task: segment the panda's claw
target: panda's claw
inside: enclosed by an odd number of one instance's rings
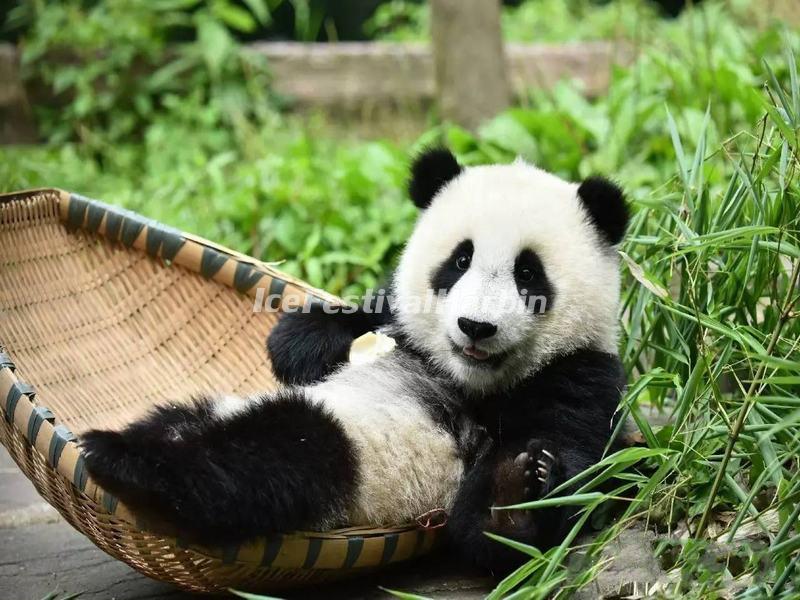
[[[557,467],[557,459],[554,451],[543,447],[546,442],[539,439],[530,439],[526,446],[526,453],[529,465],[525,473],[525,477],[529,482],[528,486],[533,493],[532,499],[541,497],[547,493],[553,487],[552,482],[554,476],[553,472]]]

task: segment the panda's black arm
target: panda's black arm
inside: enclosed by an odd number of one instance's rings
[[[288,385],[301,385],[314,383],[323,379],[348,359],[350,345],[355,338],[389,323],[392,317],[385,297],[380,303],[373,300],[370,305],[338,310],[330,306],[312,304],[307,312],[284,313],[267,338],[267,349],[275,376],[281,382]]]
[[[501,575],[526,562],[527,556],[485,536],[485,530],[544,550],[561,542],[576,522],[577,508],[567,506],[525,511],[492,511],[491,507],[512,505],[540,498],[601,459],[613,429],[613,416],[624,386],[624,374],[618,357],[600,352],[581,351],[557,361],[498,401],[489,428],[494,439],[493,449],[479,458],[467,473],[457,495],[448,524],[450,535],[461,549],[476,562]],[[575,489],[566,489],[558,495],[570,495]]]

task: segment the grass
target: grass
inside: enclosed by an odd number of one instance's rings
[[[612,455],[584,475],[582,487],[574,497],[538,501],[529,508],[564,500],[585,507],[580,521],[607,524],[591,543],[578,542],[577,528],[562,545],[544,553],[517,544],[532,560],[498,585],[491,597],[565,597],[597,575],[604,546],[632,522],[644,522],[660,534],[655,551],[670,572],[666,597],[710,598],[738,585],[744,597],[797,597],[799,586],[800,518],[800,319],[800,186],[799,182],[800,88],[796,59],[800,44],[796,31],[764,23],[747,26],[725,5],[707,2],[670,24],[655,23],[633,66],[615,70],[608,94],[588,102],[569,81],[548,93],[538,92],[473,133],[441,123],[412,143],[352,139],[318,120],[303,121],[271,111],[234,120],[215,96],[163,94],[137,134],[105,143],[102,128],[81,143],[69,140],[43,147],[0,149],[0,189],[56,185],[117,203],[268,260],[285,260],[281,267],[333,292],[350,294],[375,284],[394,259],[412,225],[414,212],[403,191],[408,156],[419,146],[444,141],[468,164],[510,160],[517,154],[572,180],[597,172],[615,175],[628,191],[635,211],[620,262],[624,273],[621,352],[631,382],[621,408],[639,427],[644,446]],[[647,416],[655,408],[670,416],[667,426],[650,426]],[[577,543],[587,556],[581,569],[568,564]]]

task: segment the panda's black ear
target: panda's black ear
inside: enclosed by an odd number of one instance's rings
[[[579,187],[578,192],[579,197],[589,214],[594,225],[610,245],[617,245],[623,238],[629,220],[629,210],[622,191],[620,187],[605,178],[598,176],[592,176],[583,181]]]
[[[454,155],[447,149],[438,148],[426,150],[415,159],[411,169],[411,177],[409,183],[409,194],[415,205],[421,209],[427,208],[438,191],[444,187],[448,182],[460,174],[462,170]]]

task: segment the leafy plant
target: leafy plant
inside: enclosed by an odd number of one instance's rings
[[[654,33],[660,37],[671,28],[676,30],[685,29],[686,15],[676,21],[674,28],[662,18],[655,3],[632,0],[620,0],[613,2],[597,2],[582,0],[536,0],[502,7],[501,22],[504,40],[511,42],[558,43],[594,40],[615,40],[633,42],[637,44],[649,43]],[[422,41],[429,39],[430,23],[430,5],[418,0],[391,0],[380,5],[365,26],[366,33],[379,40],[392,41]],[[768,21],[761,6],[754,6],[746,0],[732,0],[724,4],[725,12],[743,26],[757,22],[764,26]],[[688,10],[688,14],[695,15],[695,11]]]
[[[248,0],[246,10],[231,0],[156,0],[149,2],[134,0],[113,0],[91,3],[72,0],[52,4],[41,0],[23,0],[10,14],[9,23],[23,30],[22,59],[24,75],[53,96],[49,107],[36,107],[41,129],[50,140],[57,143],[76,139],[95,152],[109,151],[112,144],[131,139],[141,139],[151,121],[166,111],[174,119],[180,119],[183,112],[178,106],[185,95],[206,108],[204,118],[219,126],[234,126],[244,118],[257,115],[265,99],[266,67],[258,57],[239,46],[229,30],[247,32],[269,19],[269,12],[264,0]],[[188,41],[167,44],[176,36]]]

